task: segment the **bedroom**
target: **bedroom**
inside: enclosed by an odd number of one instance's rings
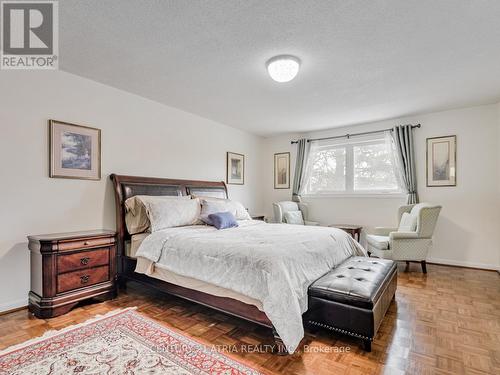
[[[243,370],[265,373],[498,373],[500,350],[500,49],[500,4],[496,1],[249,1],[184,2],[180,1],[62,1],[52,3],[52,52],[57,66],[10,66],[24,55],[14,51],[6,64],[7,44],[25,40],[6,37],[3,26],[0,105],[3,208],[0,223],[0,351],[11,347],[31,348],[43,334],[61,330],[71,335],[104,323],[98,316],[116,313],[149,325],[157,337],[162,333],[202,345],[189,350]],[[217,197],[239,202],[258,223],[220,230],[198,225],[223,237],[244,232],[262,240],[253,242],[242,234],[241,243],[248,247],[268,241],[282,250],[331,234],[347,242],[352,238],[329,225],[350,224],[361,230],[350,256],[372,249],[369,261],[379,261],[369,241],[380,227],[400,227],[399,209],[409,202],[403,164],[415,178],[419,202],[441,208],[431,235],[425,235],[425,257],[396,259],[397,289],[367,349],[359,337],[311,326],[290,328],[293,353],[278,353],[274,332],[254,292],[226,287],[223,293],[238,292],[233,298],[195,286],[195,295],[154,290],[151,285],[121,280],[138,275],[125,260],[125,242],[131,241],[118,193],[131,184],[147,195],[181,195],[206,198],[206,189],[215,186]],[[81,270],[106,268],[106,280],[86,287],[87,273],[75,274],[80,287],[59,293],[55,288],[65,288],[57,260],[74,255]],[[42,257],[26,236],[98,230],[111,230],[101,235],[59,240],[70,247],[58,254],[60,243]],[[293,201],[294,184],[299,191],[302,210],[298,217],[320,225],[276,224],[276,203]],[[276,82],[268,72],[273,58],[284,54],[295,75],[289,82]],[[73,343],[63,353],[39,352],[41,357],[60,361],[62,355],[75,355],[71,370],[91,371],[93,358],[78,357]],[[306,294],[315,280],[337,271],[343,262],[332,259],[315,266],[315,274],[304,279],[301,291]],[[400,161],[394,127],[408,125],[405,135],[411,134],[412,162]],[[444,155],[433,154],[435,139],[448,143],[444,177],[432,169]],[[176,364],[173,371],[191,373],[185,358],[173,360],[168,346],[162,349],[163,360]],[[14,2],[2,1],[3,16],[13,25],[23,10],[3,11]],[[80,254],[106,248],[106,263],[93,265],[94,258]],[[33,364],[20,362],[4,372],[31,373]],[[302,163],[297,174],[299,140],[305,138]],[[312,161],[326,154],[327,167],[317,169]],[[32,315],[44,296],[44,318]],[[13,366],[6,350],[0,354],[0,364]],[[302,311],[313,296],[304,294],[298,306]],[[129,358],[122,351],[115,366],[125,366]],[[209,279],[209,263],[196,270]],[[343,331],[359,334],[359,321]],[[71,139],[52,137],[67,128]],[[69,154],[79,145],[79,159],[67,159]],[[44,45],[46,34],[30,30]],[[109,177],[113,174],[124,177],[120,186]],[[146,189],[165,185],[168,193]],[[135,183],[123,176],[144,176]],[[199,300],[209,294],[223,299]],[[73,168],[63,168],[64,156]],[[150,178],[192,181],[155,181]],[[90,291],[102,294],[90,300]],[[338,322],[318,322],[334,327]]]

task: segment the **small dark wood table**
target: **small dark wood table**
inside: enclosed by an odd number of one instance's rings
[[[95,297],[100,297],[104,299],[116,297],[116,262],[115,231],[93,230],[91,231],[28,236],[31,259],[31,289],[29,293],[29,310],[38,318],[50,318],[66,313],[80,301]]]
[[[352,237],[353,238],[359,242],[361,234],[362,226],[357,225],[345,224],[332,224],[328,226],[330,227],[334,227],[343,230],[351,235]]]

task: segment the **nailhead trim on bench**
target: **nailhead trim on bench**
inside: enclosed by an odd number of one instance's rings
[[[360,338],[364,340],[368,340],[373,341],[373,338],[368,337],[355,333],[345,330],[331,326],[326,324],[313,321],[309,320],[308,323],[322,328],[326,328],[330,330],[345,334],[355,337]]]

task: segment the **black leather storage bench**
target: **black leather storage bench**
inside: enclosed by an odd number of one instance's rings
[[[395,294],[397,283],[397,272],[396,263],[390,260],[364,257],[351,257],[339,266],[317,280],[309,288],[309,305],[308,310],[304,315],[305,324],[324,328],[363,339],[365,351],[371,351],[371,342],[377,331]]]

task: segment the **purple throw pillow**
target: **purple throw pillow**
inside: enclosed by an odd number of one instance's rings
[[[210,214],[208,215],[208,219],[209,223],[218,229],[225,229],[239,226],[234,216],[231,212],[218,212],[216,213]]]

